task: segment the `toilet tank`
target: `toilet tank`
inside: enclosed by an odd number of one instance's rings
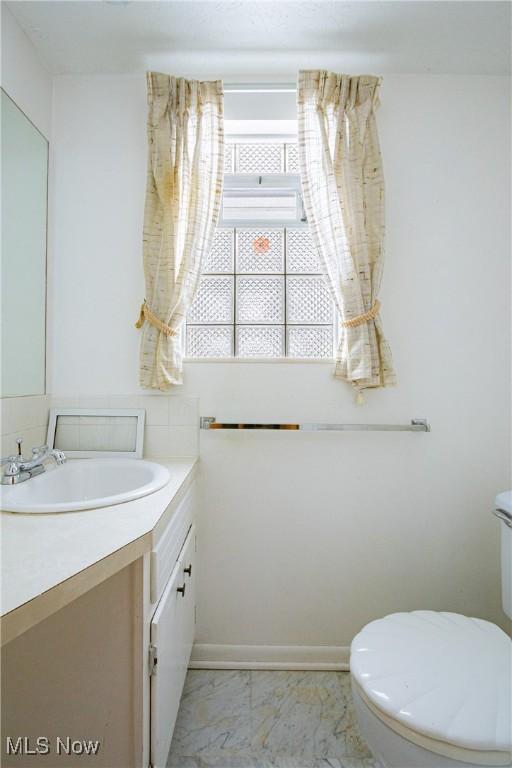
[[[512,491],[507,491],[498,495],[495,500],[496,513],[501,521],[500,525],[501,529],[501,563],[502,585],[502,600],[503,610],[509,618],[512,618]]]

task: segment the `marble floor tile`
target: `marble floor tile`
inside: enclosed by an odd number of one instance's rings
[[[183,757],[175,756],[170,758],[166,768],[379,768],[378,763],[372,758],[345,758],[341,760],[330,758],[315,759],[311,762],[304,763],[299,758],[277,758],[272,760],[256,757],[235,758],[231,757]]]
[[[250,673],[246,671],[193,670],[188,672],[181,701],[171,747],[171,755],[191,757],[200,757],[204,754],[211,753],[227,757],[250,753]]]
[[[287,756],[300,759],[307,764],[311,764],[313,758],[370,757],[370,752],[360,738],[351,704],[350,687],[343,682],[344,673],[326,672],[272,672],[251,672],[251,715],[253,752],[274,758]]]
[[[168,762],[169,768],[378,768],[359,733],[351,698],[349,674],[334,672],[224,671],[196,670],[188,672]]]
[[[380,768],[379,764],[373,757],[367,758],[357,758],[345,757],[341,759],[333,758],[324,758],[314,761],[312,768]]]
[[[343,691],[343,696],[347,703],[347,708],[344,717],[344,742],[345,748],[344,757],[366,758],[371,760],[375,760],[372,754],[360,733],[352,697],[350,675],[347,671],[344,673],[338,673],[337,678]],[[346,768],[351,768],[348,762]]]

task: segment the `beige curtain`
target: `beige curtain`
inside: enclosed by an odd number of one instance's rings
[[[143,242],[145,282],[145,298],[137,326],[142,328],[140,355],[140,382],[142,386],[163,390],[182,382],[183,335],[182,326],[197,289],[203,261],[210,248],[219,212],[222,187],[224,146],[223,129],[223,90],[221,81],[207,82],[190,81],[158,73],[147,73],[148,99],[148,167]]]
[[[378,295],[384,262],[384,182],[375,115],[378,99],[379,79],[375,77],[338,75],[324,71],[302,71],[299,75],[298,100],[298,122],[299,156],[305,207],[314,243],[317,249],[324,274],[341,320],[340,334],[334,376],[352,383],[360,394],[363,388],[393,386],[396,382],[390,349],[383,333],[379,312]]]

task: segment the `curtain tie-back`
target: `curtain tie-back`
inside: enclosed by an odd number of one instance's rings
[[[145,320],[151,325],[158,329],[166,336],[176,336],[176,331],[159,319],[150,309],[146,301],[144,301],[141,306],[139,318],[135,325],[136,328],[141,328],[143,325]]]
[[[368,321],[375,318],[379,311],[381,306],[380,302],[376,300],[371,309],[366,312],[348,320],[342,322],[342,326],[348,328],[356,327],[363,324]]]

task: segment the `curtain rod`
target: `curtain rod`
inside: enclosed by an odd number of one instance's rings
[[[228,83],[224,83],[224,91],[232,93],[266,93],[270,92],[279,93],[295,93],[297,89],[295,83]]]

